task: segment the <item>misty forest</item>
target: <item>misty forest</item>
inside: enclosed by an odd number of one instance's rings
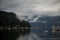
[[[27,33],[28,34],[30,32],[30,27],[31,27],[30,23],[24,20],[23,21],[20,21],[17,17],[17,15],[14,13],[13,12],[5,12],[5,11],[0,11],[0,39],[2,39],[2,40],[16,40],[16,38],[18,38],[19,37],[19,35],[23,35],[24,36]],[[28,29],[25,29],[26,26]],[[23,29],[22,28],[23,28]],[[23,31],[22,31],[23,30]]]

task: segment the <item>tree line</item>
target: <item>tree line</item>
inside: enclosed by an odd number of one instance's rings
[[[21,21],[18,19],[16,14],[12,12],[10,12],[0,11],[0,28],[1,28],[2,27],[4,28],[2,30],[0,29],[0,35],[0,39],[5,40],[16,40],[16,37],[17,39],[20,35],[24,36],[26,33],[29,34],[31,25],[30,24],[29,22],[25,21],[26,20]],[[15,28],[13,27],[17,28],[17,30],[12,28]],[[9,31],[8,28],[11,28]],[[7,28],[7,29],[6,30],[6,28]],[[22,28],[23,28],[23,29],[22,30]],[[27,28],[27,29],[26,30],[26,28]]]

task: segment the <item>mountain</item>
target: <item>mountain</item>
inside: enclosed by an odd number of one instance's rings
[[[29,21],[32,27],[31,28],[31,32],[33,32],[37,34],[38,35],[40,36],[38,37],[50,37],[50,38],[55,36],[52,36],[51,27],[53,26],[51,25],[60,26],[60,16],[43,16],[33,15],[31,16],[22,16],[28,21]],[[33,28],[33,29],[32,30],[32,28]],[[47,32],[46,33],[46,31],[47,31]]]
[[[39,17],[41,16],[35,15],[30,15],[28,16],[19,16],[17,17],[21,20],[23,20],[31,22],[36,22],[40,21]]]
[[[40,22],[40,21],[39,17],[34,17],[33,19],[28,22]]]

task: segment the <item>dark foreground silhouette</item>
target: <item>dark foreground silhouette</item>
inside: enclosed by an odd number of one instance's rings
[[[15,13],[11,12],[0,11],[0,40],[16,40],[16,37],[17,39],[20,35],[24,36],[25,34],[29,34],[30,30],[30,26],[31,27],[29,23],[29,22],[24,21],[20,21],[17,17]],[[27,30],[26,28],[27,26]],[[22,30],[22,28],[23,28],[23,29]],[[25,31],[22,31],[23,30]]]

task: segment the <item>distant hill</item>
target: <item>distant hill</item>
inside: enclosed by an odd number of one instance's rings
[[[31,29],[31,32],[33,32],[40,36],[41,37],[45,38],[43,37],[49,37],[47,38],[55,37],[51,35],[53,35],[51,31],[53,31],[51,29],[52,25],[59,26],[60,26],[60,16],[43,16],[34,15],[30,16],[25,16],[27,17],[26,20],[30,22],[30,23],[32,27],[30,27],[34,29]],[[36,27],[38,28],[40,29],[36,29]],[[46,30],[47,32],[48,33],[45,32]],[[25,18],[24,15],[23,17]],[[27,19],[28,17],[28,20]]]

